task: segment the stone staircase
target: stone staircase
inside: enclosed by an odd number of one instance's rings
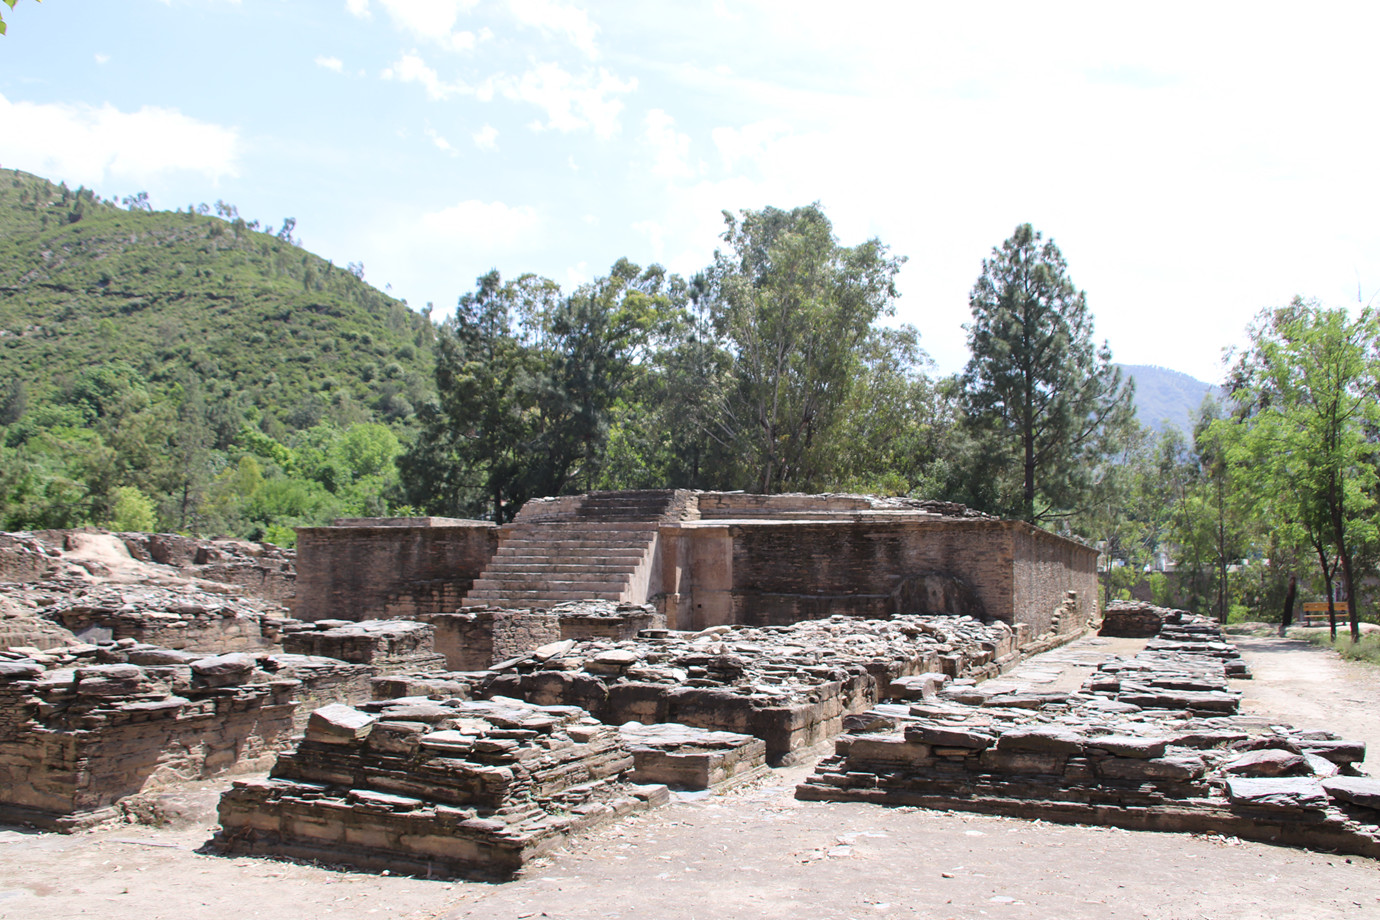
[[[529,501],[510,524],[503,528],[496,554],[464,599],[464,606],[486,605],[509,608],[548,608],[563,601],[596,600],[645,604],[657,580],[653,571],[659,526],[693,515],[693,493],[667,490],[594,493]]]

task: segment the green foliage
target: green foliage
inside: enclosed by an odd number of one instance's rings
[[[132,486],[119,486],[114,489],[110,520],[105,523],[106,527],[115,531],[138,532],[149,532],[155,529],[157,521],[154,501]]]
[[[1237,417],[1220,425],[1232,460],[1250,493],[1259,497],[1260,513],[1296,542],[1313,547],[1328,597],[1332,595],[1334,575],[1339,570],[1350,591],[1347,605],[1353,641],[1360,640],[1354,559],[1374,552],[1377,534],[1373,511],[1378,481],[1373,434],[1380,423],[1380,406],[1376,403],[1377,375],[1376,351],[1380,338],[1375,317],[1367,308],[1353,320],[1344,309],[1327,310],[1298,298],[1287,307],[1262,313],[1251,330],[1251,345],[1232,370],[1231,389],[1240,409]]]
[[[14,170],[0,170],[0,426],[0,525],[10,529],[120,522],[173,530],[252,536],[270,531],[287,544],[293,524],[319,524],[341,514],[384,514],[399,495],[394,459],[417,426],[413,408],[430,400],[433,329],[429,320],[298,247],[290,220],[276,238],[256,231],[229,205],[172,213],[151,211],[146,195],[128,196],[123,209],[81,188],[75,192]]]
[[[873,322],[894,312],[895,277],[904,259],[888,256],[888,248],[875,238],[853,248],[840,246],[818,204],[787,211],[772,208],[725,215],[727,248],[717,252],[707,275],[706,297],[712,319],[734,358],[731,380],[718,399],[712,433],[741,464],[743,483],[761,492],[820,489],[832,476],[826,457],[839,432],[852,388],[862,369],[864,352],[873,335]]]
[[[1083,295],[1067,277],[1066,264],[1058,248],[1025,223],[987,261],[970,297],[973,322],[966,327],[971,356],[963,377],[964,398],[974,436],[983,444],[986,462],[973,471],[979,480],[992,483],[989,509],[1037,523],[1063,517],[1082,509],[1098,475],[1133,425],[1132,386],[1124,384],[1106,345],[1094,347],[1092,318]]]
[[[1301,636],[1313,644],[1331,648],[1339,653],[1344,659],[1380,665],[1380,632],[1369,632],[1355,641],[1340,641],[1334,636],[1330,637],[1317,630],[1301,630],[1290,630],[1291,637]]]

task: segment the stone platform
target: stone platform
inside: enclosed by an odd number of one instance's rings
[[[238,782],[222,798],[216,848],[226,853],[282,856],[418,875],[495,879],[511,878],[527,861],[560,845],[569,835],[668,800],[666,787],[629,784],[620,778],[635,762],[616,728],[600,724],[576,708],[535,706],[515,700],[445,701],[414,697],[373,702],[356,709],[335,705],[314,712],[300,746],[281,756],[266,782]]]
[[[1380,782],[1358,775],[1365,748],[1324,731],[1300,731],[1262,719],[1236,714],[1239,697],[1226,686],[1229,654],[1215,629],[1193,629],[1158,643],[1135,657],[1109,659],[1078,691],[1034,693],[1021,689],[944,687],[917,704],[884,704],[851,719],[834,752],[796,792],[802,800],[853,801],[964,810],[1062,822],[1226,835],[1380,857]]]

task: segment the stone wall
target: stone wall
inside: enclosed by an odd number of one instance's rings
[[[445,659],[435,652],[434,629],[428,624],[407,620],[368,620],[359,622],[323,620],[311,624],[292,621],[283,628],[283,650],[291,654],[326,657],[350,663],[371,665],[379,673],[408,669],[415,670],[438,669],[445,667]]]
[[[359,620],[387,617],[408,617],[455,611],[496,550],[499,531],[492,523],[441,518],[408,519],[352,519],[337,521],[335,526],[298,528],[297,593],[296,616],[304,620],[336,619]]]
[[[199,660],[195,663],[145,667],[126,663],[98,664],[49,670],[36,663],[10,663],[0,670],[0,820],[67,831],[118,815],[120,800],[166,783],[204,778],[238,767],[263,768],[259,761],[286,743],[294,734],[296,680],[228,684],[253,672],[253,660],[244,655]]]
[[[479,671],[526,653],[535,648],[562,639],[561,628],[557,615],[549,610],[510,610],[486,607],[468,607],[454,613],[425,614],[420,617],[435,629],[435,651],[444,657],[446,669],[453,671]]]
[[[1055,628],[1064,633],[1080,631],[1097,615],[1098,584],[1096,567],[1097,553],[1091,547],[1015,522],[1004,524],[1013,543],[1011,558],[1012,581],[1011,622],[1028,622],[1037,635]],[[1070,590],[1076,594],[1076,616],[1062,616],[1055,624],[1055,615]]]

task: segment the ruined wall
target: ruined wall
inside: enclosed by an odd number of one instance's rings
[[[259,766],[256,759],[274,753],[293,736],[296,681],[286,680],[259,684],[212,688],[181,688],[181,695],[170,694],[151,669],[115,664],[0,680],[0,820],[32,823],[56,829],[70,829],[115,815],[118,801],[164,782],[203,778],[237,767]]]
[[[498,531],[492,523],[438,518],[412,519],[361,519],[337,522],[337,526],[298,528],[297,593],[296,616],[302,620],[336,619],[359,620],[384,617],[410,617],[456,610],[496,550]]]
[[[1013,544],[1013,606],[1015,621],[1030,623],[1038,636],[1056,626],[1063,633],[1080,630],[1096,612],[1097,598],[1096,552],[1090,548],[1023,524],[1009,523]],[[1077,616],[1063,616],[1056,625],[1053,616],[1068,590],[1077,593]]]
[[[751,625],[776,625],[839,614],[882,618],[893,613],[892,592],[903,577],[932,572],[952,573],[968,582],[987,616],[1011,622],[1012,545],[1000,522],[938,520],[918,522],[810,522],[735,524],[730,527],[733,544],[732,568],[733,622]]]
[[[421,618],[435,629],[435,652],[444,656],[446,669],[453,671],[474,671],[483,670],[536,648],[561,639],[561,628],[556,614],[546,610],[508,610],[497,608],[466,608],[456,613],[428,614]]]

